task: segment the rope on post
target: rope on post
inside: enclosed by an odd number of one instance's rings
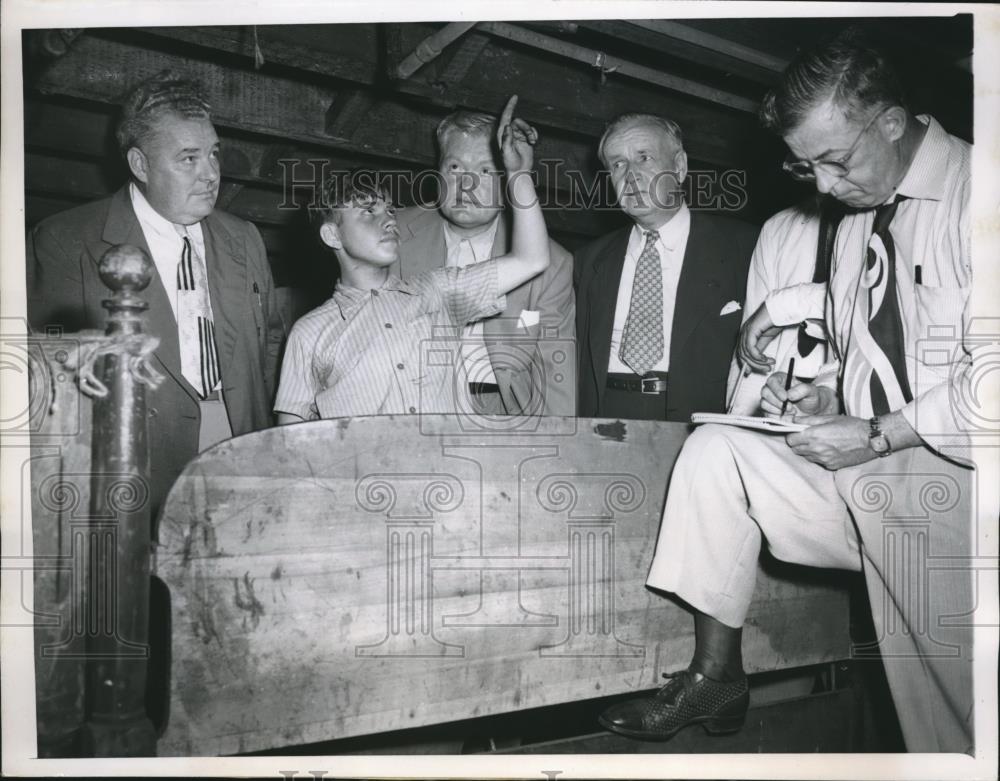
[[[158,337],[145,334],[128,334],[120,333],[108,335],[100,331],[90,330],[75,335],[79,341],[78,345],[70,349],[63,363],[67,369],[75,372],[81,392],[92,398],[105,398],[109,389],[96,377],[95,366],[98,359],[108,355],[115,355],[123,358],[123,364],[136,381],[153,388],[157,387],[165,377],[151,365],[151,356],[159,344]]]

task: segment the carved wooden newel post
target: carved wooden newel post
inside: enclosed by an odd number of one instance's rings
[[[95,374],[108,392],[95,400],[93,414],[91,517],[88,545],[90,566],[87,593],[87,719],[84,731],[85,751],[94,756],[155,756],[156,737],[144,705],[148,652],[150,547],[149,466],[146,418],[145,385],[137,379],[135,370],[145,338],[142,332],[142,312],[149,306],[136,295],[150,283],[153,266],[143,249],[123,244],[109,249],[100,261],[100,276],[114,294],[102,304],[110,312],[105,338],[109,343]]]

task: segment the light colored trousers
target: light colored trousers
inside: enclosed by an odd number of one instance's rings
[[[762,537],[776,558],[800,564],[864,571],[879,646],[907,749],[914,752],[971,752],[973,743],[972,643],[973,575],[967,558],[973,553],[974,470],[955,465],[921,446],[833,473],[798,456],[789,449],[783,436],[721,425],[703,425],[688,438],[673,471],[655,554],[647,581],[648,586],[675,593],[693,607],[732,627],[742,626],[753,594]]]

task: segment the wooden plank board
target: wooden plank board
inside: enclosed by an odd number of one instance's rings
[[[670,469],[687,433],[683,424],[562,419],[486,419],[438,416],[405,416],[324,421],[262,431],[221,444],[193,461],[174,485],[162,521],[155,571],[171,589],[174,632],[170,722],[157,750],[164,755],[229,754],[431,724],[654,687],[661,672],[685,665],[693,645],[693,626],[688,612],[644,588]],[[847,593],[796,568],[763,573],[747,625],[743,652],[749,671],[778,669],[847,657]]]

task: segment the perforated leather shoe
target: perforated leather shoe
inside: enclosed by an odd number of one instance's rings
[[[734,682],[722,682],[710,679],[699,673],[685,670],[675,673],[664,673],[669,682],[652,696],[630,700],[610,707],[599,716],[599,723],[607,729],[634,738],[649,740],[666,740],[685,727],[699,722],[709,734],[724,734],[738,731],[743,725],[749,705],[749,692],[746,676]]]

